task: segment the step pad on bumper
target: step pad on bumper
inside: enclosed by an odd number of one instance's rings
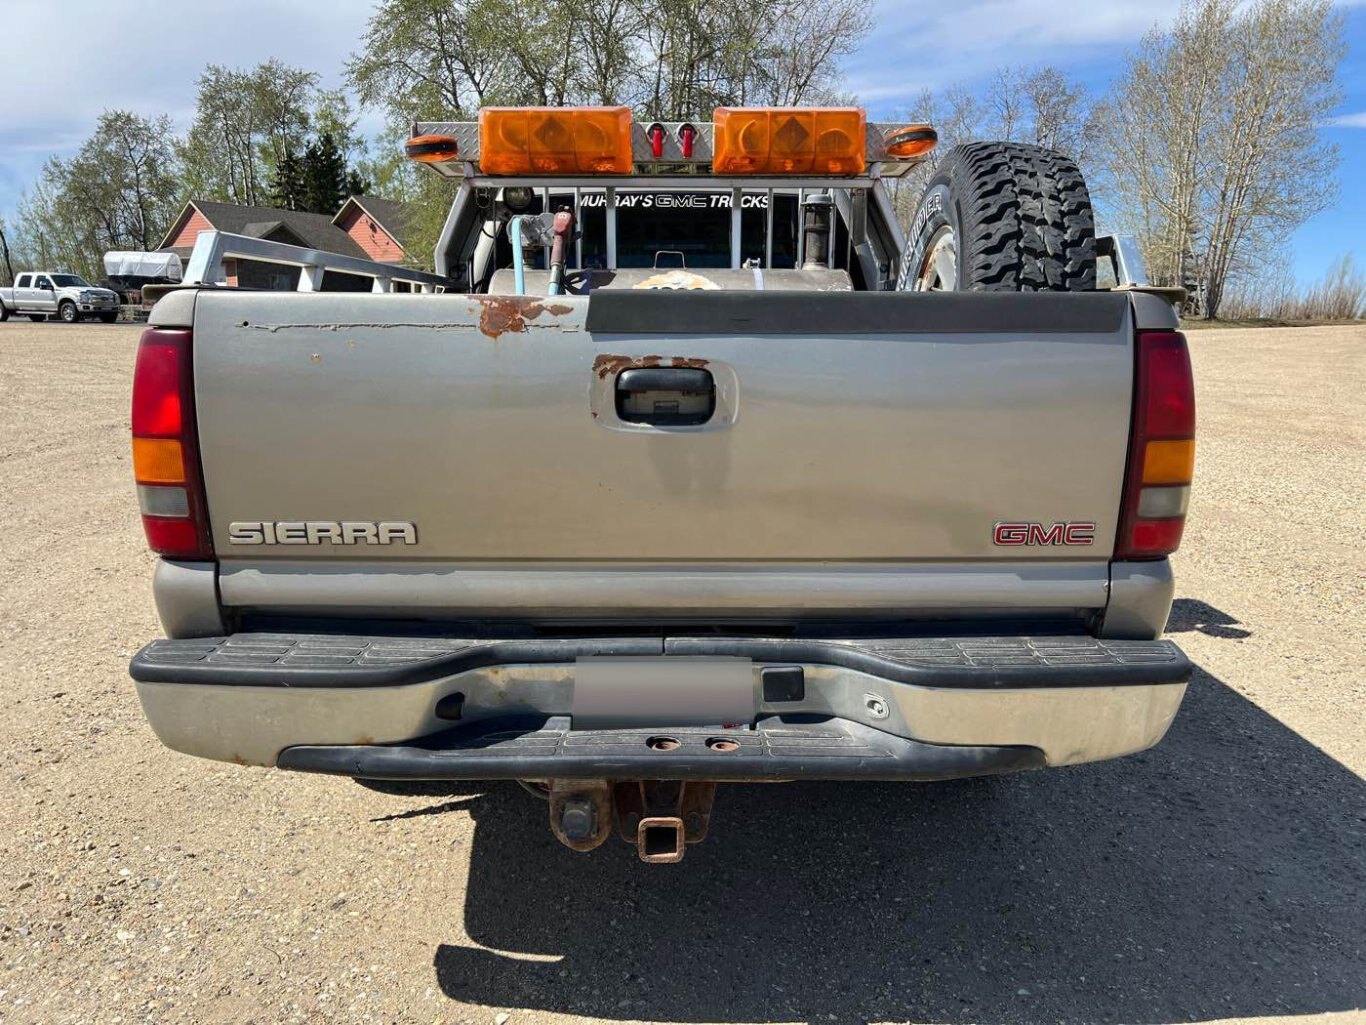
[[[846,720],[790,721],[775,717],[761,720],[753,730],[710,730],[700,729],[572,731],[568,717],[552,717],[538,724],[520,724],[492,721],[446,731],[405,745],[333,746],[296,746],[283,750],[277,764],[282,769],[389,780],[462,780],[565,778],[670,779],[791,779],[940,780],[1045,767],[1044,753],[1033,747],[979,747],[934,745],[901,738]]]
[[[173,682],[255,686],[331,687],[392,686],[426,681],[493,665],[570,663],[580,656],[710,655],[747,657],[757,662],[829,665],[866,672],[890,681],[925,686],[1008,688],[1182,683],[1189,678],[1193,666],[1172,641],[1101,640],[1087,636],[795,638],[709,636],[477,639],[313,634],[241,633],[219,638],[152,641],[133,658],[129,673],[139,682]]]

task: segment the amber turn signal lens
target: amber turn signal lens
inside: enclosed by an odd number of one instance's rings
[[[862,108],[722,108],[714,110],[713,172],[717,174],[802,174],[851,176],[864,173],[866,167],[866,118]]]
[[[628,106],[614,107],[560,108],[485,108],[480,111],[480,166],[485,173],[495,175],[528,174],[630,174],[633,169],[632,142],[632,116]]]
[[[435,163],[458,159],[458,149],[457,140],[451,136],[429,134],[410,138],[405,145],[405,153],[408,159],[420,162]]]
[[[133,440],[133,463],[135,480],[141,484],[184,484],[185,476],[181,443],[173,439],[135,438]]]
[[[890,131],[885,136],[885,149],[888,156],[899,159],[911,159],[922,156],[930,152],[936,147],[938,140],[937,131],[929,125],[907,125]]]
[[[1195,460],[1195,439],[1155,440],[1146,442],[1142,484],[1187,484],[1192,480]]]

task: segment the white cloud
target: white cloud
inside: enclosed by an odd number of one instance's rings
[[[1055,0],[961,0],[956,4],[931,7],[899,0],[878,0],[875,10],[876,32],[846,66],[849,88],[872,107],[897,108],[909,104],[923,87],[938,88],[987,75],[998,67],[1047,63],[1066,65],[1078,60],[1098,60],[1128,48],[1149,29],[1172,20],[1179,8],[1179,0],[1108,0],[1060,9]]]
[[[1053,64],[1066,69],[1082,63],[1119,70],[1119,59],[1151,29],[1171,24],[1180,10],[1181,0],[1092,0],[1074,5],[1060,5],[1054,0],[957,0],[951,4],[928,5],[908,0],[875,0],[875,30],[857,54],[846,61],[847,86],[880,117],[906,110],[924,88],[935,89],[988,76],[999,67]],[[1366,0],[1335,0],[1339,8],[1366,6]],[[1352,114],[1336,123],[1362,127]]]
[[[1366,128],[1366,111],[1355,113],[1340,115],[1330,119],[1329,125],[1336,127]]]
[[[146,115],[169,114],[182,129],[193,115],[197,79],[208,62],[247,68],[272,57],[320,73],[326,86],[340,85],[345,60],[357,48],[374,0],[300,0],[291,4],[272,0],[236,0],[231,4],[178,3],[172,12],[162,3],[123,3],[116,15],[105,0],[62,0],[58,17],[50,0],[2,0],[4,24],[24,26],[22,43],[6,42],[0,68],[0,215],[15,205],[21,183],[30,182],[47,155],[68,155],[89,133],[102,110],[118,108]]]

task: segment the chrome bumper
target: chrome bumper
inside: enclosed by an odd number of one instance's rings
[[[450,751],[443,763],[425,756],[391,774],[431,773],[421,778],[491,778],[524,774],[525,763],[479,754],[511,739],[562,733],[582,740],[591,732],[571,729],[576,659],[585,655],[725,655],[753,660],[756,718],[728,736],[761,740],[765,731],[798,723],[828,727],[832,741],[895,752],[898,741],[952,748],[1028,749],[1039,753],[1031,764],[1015,764],[1003,755],[1000,768],[1067,765],[1116,757],[1149,748],[1166,734],[1184,695],[1192,666],[1176,646],[1166,641],[1099,641],[1089,637],[836,639],[674,638],[474,640],[240,634],[231,638],[154,642],[135,657],[131,669],[144,710],[156,734],[174,750],[223,761],[363,775],[364,749],[392,767],[395,748]],[[974,773],[945,768],[927,776],[869,760],[864,771],[834,770],[834,762],[797,758],[809,771],[759,761],[740,771],[740,758],[703,763],[697,771],[649,752],[653,768],[683,777],[714,771],[718,778],[933,778]],[[623,776],[631,750],[581,744],[563,764],[566,775]],[[764,670],[801,668],[801,697],[767,691]],[[629,744],[667,730],[645,721],[612,736]],[[290,750],[333,748],[309,761]]]

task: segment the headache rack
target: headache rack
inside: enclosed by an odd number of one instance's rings
[[[477,212],[493,209],[507,190],[524,189],[539,194],[541,211],[551,211],[553,196],[581,221],[585,195],[604,197],[594,206],[605,211],[606,268],[618,268],[618,199],[623,192],[718,193],[730,196],[730,268],[774,268],[775,195],[796,196],[798,211],[823,203],[847,229],[849,266],[857,265],[867,288],[879,290],[893,287],[904,240],[884,180],[907,174],[934,146],[938,137],[931,126],[867,122],[860,108],[717,108],[713,121],[644,123],[633,120],[628,108],[487,108],[476,122],[416,122],[406,148],[410,158],[428,164],[435,172],[460,183],[436,253],[436,269],[471,291],[479,280]],[[763,254],[743,259],[742,222],[747,196],[763,195],[766,221]],[[805,234],[799,227],[797,267],[805,261]],[[584,266],[582,235],[576,239],[575,266]]]

